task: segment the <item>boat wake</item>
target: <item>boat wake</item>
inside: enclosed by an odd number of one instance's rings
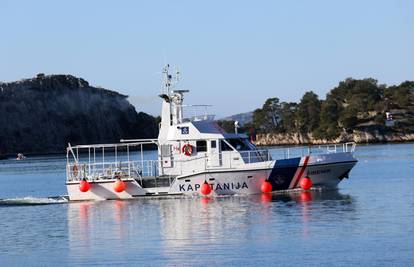
[[[14,198],[4,199],[0,199],[0,207],[9,206],[24,206],[41,205],[58,204],[67,203],[68,199],[66,197],[62,196],[57,196],[59,197],[50,197],[46,198],[32,197]]]

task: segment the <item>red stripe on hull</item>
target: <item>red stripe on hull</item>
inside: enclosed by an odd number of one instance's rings
[[[296,187],[298,184],[307,166],[310,156],[306,156],[304,162],[298,175],[299,176],[297,176],[292,188],[296,188]]]

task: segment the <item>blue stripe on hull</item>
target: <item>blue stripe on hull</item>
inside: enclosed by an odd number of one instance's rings
[[[301,158],[299,157],[297,158],[285,159],[276,161],[268,179],[269,181],[272,185],[272,189],[275,190],[284,190],[288,189],[291,182],[295,175],[296,171],[299,166]]]

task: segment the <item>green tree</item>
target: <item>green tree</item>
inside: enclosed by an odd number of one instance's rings
[[[320,119],[320,123],[318,128],[314,132],[315,136],[319,138],[323,138],[332,139],[338,136],[340,132],[340,129],[338,125],[339,113],[341,110],[340,104],[339,106],[337,102],[329,93],[327,99],[323,102],[321,106]]]
[[[341,81],[337,87],[331,90],[330,96],[337,101],[337,103],[343,106],[350,106],[350,108],[358,110],[360,112],[366,112],[374,110],[377,103],[383,99],[383,86],[379,86],[377,83],[377,80],[370,78],[359,80],[348,78],[344,81]]]
[[[253,113],[253,123],[256,129],[266,132],[272,132],[277,131],[280,126],[281,119],[280,114],[281,107],[278,98],[268,98],[265,102],[261,109],[256,109]]]
[[[296,117],[297,108],[298,104],[293,102],[282,102],[281,105],[281,131],[284,132],[290,133],[298,131],[297,130],[297,124]]]
[[[333,139],[339,136],[342,131],[352,132],[357,127],[367,127],[365,125],[383,126],[384,122],[385,111],[395,108],[405,109],[404,117],[405,129],[410,125],[412,119],[408,117],[414,113],[414,81],[406,81],[397,86],[388,87],[385,85],[378,84],[377,80],[371,78],[363,79],[358,79],[348,78],[341,82],[327,94],[326,100],[319,100],[317,95],[311,91],[304,94],[299,104],[295,103],[279,102],[279,98],[271,98],[267,99],[262,108],[255,110],[253,116],[253,121],[250,127],[259,132],[279,132],[290,133],[294,132],[309,133],[313,133],[316,138]]]
[[[302,133],[310,133],[315,130],[319,126],[321,106],[321,102],[319,100],[317,95],[314,92],[310,91],[305,93],[300,102],[298,106],[297,119],[299,130]]]
[[[342,112],[340,117],[339,120],[340,123],[343,128],[348,131],[352,131],[350,130],[357,125],[358,121],[357,114],[357,110],[353,108],[345,108]]]
[[[410,81],[406,81],[397,86],[391,86],[385,89],[385,93],[384,94],[387,101],[387,109],[396,108],[405,108],[413,103],[414,83],[414,82]]]

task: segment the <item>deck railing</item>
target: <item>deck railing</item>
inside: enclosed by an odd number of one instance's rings
[[[348,152],[353,153],[356,147],[356,143],[352,142],[346,142],[348,143],[332,144],[317,145],[307,146],[302,146],[286,147],[274,148],[272,152],[273,155],[278,158],[282,158],[286,159],[291,158],[298,157],[315,154],[328,154],[335,153]]]
[[[212,170],[235,169],[241,167],[246,164],[257,163],[264,163],[270,166],[272,158],[270,152],[267,150],[253,150],[251,151],[242,151],[238,152],[234,151],[226,151],[221,153],[217,153],[208,155],[196,156],[183,160],[174,160],[172,164],[175,168],[175,171],[181,175],[190,173],[194,173],[202,171]]]
[[[83,162],[71,163],[67,164],[67,177],[68,181],[75,181],[83,179],[94,180],[110,179],[121,178],[128,178],[141,179],[142,177],[153,176],[159,176],[159,164],[157,160],[145,160],[143,161],[139,161],[109,162],[105,162],[93,163]]]
[[[178,106],[181,107],[183,112],[181,121],[178,122],[197,121],[210,120],[210,121],[214,120],[215,116],[215,115],[209,113],[208,110],[211,105],[182,105]]]
[[[214,154],[205,154],[201,156],[193,156],[184,160],[172,160],[172,166],[175,172],[175,175],[193,173],[207,170],[224,169],[235,169],[246,164],[262,163],[266,164],[272,160],[272,155],[276,158],[292,158],[315,154],[324,154],[344,152],[354,152],[355,148],[355,143],[345,143],[343,144],[332,144],[315,146],[289,147],[284,147],[272,149],[272,153],[266,149],[261,150],[239,151],[226,151]],[[74,155],[74,161],[68,159],[67,166],[67,181],[77,181],[85,178],[89,180],[123,178],[133,178],[139,181],[143,177],[164,175],[166,173],[158,160],[144,160],[142,150],[140,160],[134,161],[130,161],[129,150],[126,150],[127,155],[118,155],[115,151],[115,157],[104,157],[104,153],[101,154],[102,160],[96,162],[95,153],[89,153],[88,159],[83,161],[79,160],[79,154]],[[105,159],[113,161],[106,163]]]

